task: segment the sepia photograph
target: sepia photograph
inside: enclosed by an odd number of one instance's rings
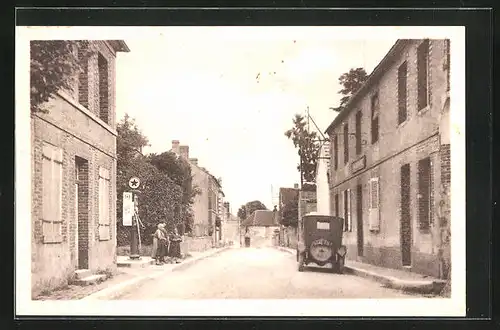
[[[16,257],[16,313],[27,315],[174,315],[297,316],[301,315],[384,316],[463,316],[465,312],[465,35],[464,27],[301,26],[65,27],[16,27],[16,197]]]

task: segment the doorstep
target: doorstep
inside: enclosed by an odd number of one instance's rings
[[[117,259],[117,267],[138,268],[144,268],[154,264],[155,260],[152,258],[148,256],[143,256],[138,259],[131,259],[127,256],[118,256]]]

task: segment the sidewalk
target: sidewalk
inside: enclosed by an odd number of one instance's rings
[[[153,264],[145,267],[134,267],[126,268],[128,267],[120,268],[128,274],[135,276],[129,280],[123,282],[94,293],[83,298],[81,300],[115,299],[119,297],[124,290],[129,290],[138,287],[148,280],[164,275],[169,272],[181,270],[186,268],[201,260],[216,255],[233,247],[224,247],[220,248],[214,248],[201,252],[190,252],[191,257],[178,264],[171,264],[157,265]]]
[[[439,294],[442,290],[446,283],[446,281],[423,275],[407,271],[380,267],[373,265],[350,260],[346,260],[345,267],[345,273],[351,274],[371,279],[380,283],[387,287],[407,292],[412,292],[422,294]],[[296,250],[284,247],[276,246],[280,250],[292,254],[296,254]]]

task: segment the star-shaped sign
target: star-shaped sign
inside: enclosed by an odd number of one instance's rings
[[[129,187],[133,189],[137,189],[139,187],[140,183],[140,182],[139,178],[135,177],[132,177],[129,181]]]

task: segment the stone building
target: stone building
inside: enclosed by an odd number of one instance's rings
[[[398,268],[429,275],[445,277],[447,272],[439,257],[444,243],[441,233],[447,222],[435,216],[435,212],[441,186],[448,186],[450,181],[450,153],[448,108],[449,104],[449,42],[445,40],[426,40],[398,40],[370,75],[365,83],[350,99],[346,106],[333,121],[326,131],[331,142],[330,195],[333,214],[345,218],[345,243],[348,248],[348,258],[391,268]]]
[[[200,238],[210,236],[210,239],[214,244],[221,239],[221,231],[216,226],[218,218],[220,221],[224,216],[223,204],[224,202],[224,193],[221,184],[221,179],[216,178],[205,168],[200,166],[197,158],[190,158],[189,151],[189,146],[185,145],[180,145],[180,141],[173,139],[171,151],[188,161],[190,165],[193,178],[192,184],[198,188],[201,192],[194,199],[193,209],[194,219],[192,236]]]
[[[42,106],[49,112],[31,114],[32,176],[32,292],[34,297],[42,290],[50,290],[67,283],[75,270],[87,270],[91,272],[116,267],[116,161],[116,142],[115,61],[118,52],[130,52],[124,41],[114,40],[89,41],[95,47],[89,59],[85,61],[85,69],[75,81],[73,90],[60,90],[50,101]]]

